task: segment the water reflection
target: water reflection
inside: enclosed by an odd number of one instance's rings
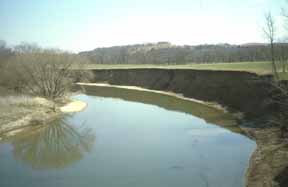
[[[67,116],[62,118],[61,118],[54,121],[50,124],[38,126],[30,127],[19,133],[12,139],[13,151],[16,158],[21,160],[30,165],[34,168],[40,169],[59,168],[63,168],[69,165],[78,161],[83,157],[85,153],[90,151],[92,147],[95,140],[95,136],[90,129],[84,127],[84,125],[78,126],[72,125],[67,123]]]
[[[88,107],[84,111],[74,114],[70,117],[65,117],[45,126],[34,126],[16,134],[10,139],[4,139],[0,146],[0,186],[18,187],[22,185],[32,187],[46,187],[59,186],[63,187],[84,186],[117,187],[115,186],[138,187],[156,186],[160,187],[193,186],[201,187],[205,186],[238,187],[244,186],[243,179],[249,158],[256,145],[247,138],[212,124],[207,124],[195,115],[203,116],[206,121],[214,120],[220,124],[230,126],[228,114],[222,113],[217,110],[201,105],[197,108],[197,104],[171,98],[162,95],[131,91],[115,89],[107,90],[99,89],[99,92],[91,92],[91,95],[81,95],[74,97],[88,103]],[[182,112],[169,112],[169,107]],[[183,114],[183,112],[190,113],[194,112],[195,116]],[[227,119],[218,119],[223,115],[227,115]],[[93,131],[97,133],[97,145],[95,141],[95,137]],[[136,102],[119,100],[118,98],[126,99]],[[138,104],[138,100],[148,104]],[[87,120],[85,124],[80,124],[83,120]],[[153,103],[160,107],[148,105]],[[96,97],[102,93],[104,97]],[[105,98],[110,96],[118,99]],[[166,108],[166,111],[158,107]]]
[[[175,111],[187,113],[205,120],[208,123],[215,124],[224,127],[224,128],[236,133],[244,134],[243,130],[240,129],[236,121],[234,116],[227,112],[224,112],[216,108],[207,106],[200,103],[192,102],[188,102],[185,100],[177,98],[173,96],[156,93],[149,92],[136,90],[122,89],[122,88],[99,86],[81,86],[87,93],[89,95],[93,95],[102,97],[117,98],[129,101],[140,102],[146,104],[152,104],[171,111]]]

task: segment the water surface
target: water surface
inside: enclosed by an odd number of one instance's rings
[[[31,127],[0,144],[0,186],[15,186],[44,187],[59,186],[63,187],[84,186],[115,187],[192,187],[240,187],[244,186],[244,176],[250,155],[255,147],[255,143],[243,135],[240,129],[236,127],[231,115],[222,112],[213,108],[163,95],[144,92],[112,88],[87,87],[87,95],[80,95],[76,98],[88,103],[87,109],[82,112],[62,117],[51,124],[44,126]]]

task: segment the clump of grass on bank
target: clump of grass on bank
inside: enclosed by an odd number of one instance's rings
[[[0,97],[0,125],[3,125],[10,122],[15,121],[23,116],[27,115],[27,114],[31,113],[30,106],[29,108],[18,106],[16,106],[20,104],[23,105],[26,103],[29,103],[28,98],[26,98],[24,99],[23,97],[19,98],[20,97],[7,96],[9,97],[3,96],[5,97]],[[16,100],[13,100],[14,99]],[[22,101],[23,100],[23,103]]]
[[[2,86],[0,86],[0,97],[7,96],[15,95],[15,93],[13,91],[6,88]]]
[[[43,98],[35,98],[28,96],[4,96],[0,97],[0,126],[11,122],[16,121],[28,115],[45,111],[49,111],[53,109],[53,102],[47,100]]]
[[[0,97],[0,106],[9,106],[14,105],[19,106],[23,105],[24,106],[33,106],[37,103],[29,96],[7,96],[5,97]]]

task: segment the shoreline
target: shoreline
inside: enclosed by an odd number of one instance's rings
[[[276,127],[272,128],[250,128],[238,126],[244,131],[247,136],[251,138],[256,142],[256,146],[255,150],[251,153],[248,164],[245,174],[245,187],[280,187],[284,185],[277,184],[282,182],[274,180],[288,167],[287,159],[288,161],[288,149],[287,147],[288,143],[283,142],[279,137],[279,128]],[[161,91],[155,90],[151,90],[135,86],[128,86],[112,85],[105,83],[80,83],[80,82],[76,85],[83,86],[88,86],[111,87],[136,90],[149,92],[167,95],[171,96],[188,101],[194,102],[198,103],[221,110],[225,112],[229,112],[225,108],[218,104],[208,103],[203,101],[185,97],[182,95],[170,92]],[[272,159],[276,153],[279,158],[278,160]],[[275,147],[279,147],[280,146],[277,150],[275,153]]]
[[[249,137],[253,139],[256,143],[256,149],[251,153],[245,175],[245,187],[280,187],[288,184],[286,178],[281,177],[286,171],[288,167],[288,142],[283,141],[279,135],[280,133],[279,128],[248,128],[239,126],[245,133]],[[0,135],[7,133],[8,137],[14,135],[28,127],[34,125],[33,121],[36,115],[38,120],[45,121],[53,120],[58,116],[62,114],[73,113],[82,111],[86,108],[88,104],[82,101],[76,100],[71,100],[64,102],[62,106],[59,106],[59,103],[53,103],[53,110],[47,102],[48,100],[41,98],[35,98],[39,103],[43,104],[43,108],[42,112],[36,111],[30,115],[27,115],[16,121],[3,125],[8,127],[8,129],[3,128],[3,126],[0,126]],[[86,86],[111,87],[149,92],[172,96],[186,101],[195,102],[227,112],[226,108],[214,103],[208,103],[203,101],[185,97],[183,95],[170,92],[151,90],[134,86],[123,86],[100,83],[76,83],[80,86]],[[275,181],[277,177],[279,181]],[[283,184],[285,185],[279,185],[279,183]]]
[[[280,129],[276,127],[269,128],[242,128],[244,132],[255,140],[257,146],[250,158],[249,165],[246,172],[246,187],[283,187],[288,185],[287,176],[282,176],[287,172],[288,166],[288,141],[281,138],[280,134]]]
[[[68,102],[63,103],[64,105],[50,101],[44,98],[36,97],[32,99],[38,104],[37,108],[33,109],[30,113],[25,115],[19,119],[3,124],[0,127],[0,141],[5,138],[16,135],[18,133],[24,130],[25,128],[38,125],[42,125],[48,123],[52,121],[61,115],[66,114],[80,112],[84,110],[88,105],[88,104],[82,101],[76,100],[70,100],[69,98]]]
[[[219,104],[210,102],[206,102],[204,101],[186,97],[181,94],[165,91],[155,90],[148,89],[136,86],[129,86],[117,85],[113,85],[105,83],[87,83],[79,82],[75,84],[81,86],[91,86],[104,87],[119,88],[124,89],[141,91],[153,93],[161,94],[175,97],[182,100],[193,102],[205,105],[209,107],[215,108],[224,112],[228,112],[228,110],[224,107]]]
[[[59,108],[62,113],[74,113],[83,111],[88,105],[87,103],[79,100],[72,100],[72,101],[63,106]]]

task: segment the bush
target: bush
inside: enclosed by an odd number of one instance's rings
[[[13,85],[13,88],[18,91],[24,91],[30,94],[48,98],[53,100],[57,98],[62,97],[69,91],[73,85],[75,81],[79,81],[85,78],[85,73],[72,71],[72,67],[83,65],[88,62],[78,55],[65,52],[55,49],[43,49],[36,46],[28,46],[26,44],[21,46],[17,46],[15,49],[15,53],[14,57],[10,60],[9,65],[7,69],[5,78],[9,84],[9,85]]]

